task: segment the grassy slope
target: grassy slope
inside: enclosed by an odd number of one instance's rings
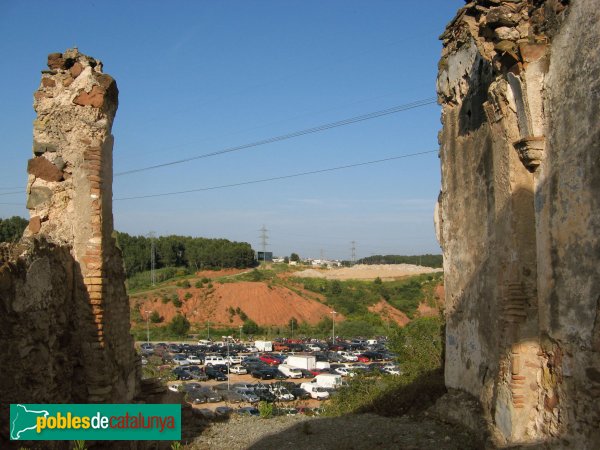
[[[323,303],[341,313],[347,319],[342,322],[336,322],[336,331],[341,335],[365,335],[388,334],[395,325],[390,323],[378,314],[367,309],[383,299],[395,308],[403,312],[410,318],[418,316],[417,308],[422,302],[432,307],[437,307],[437,301],[434,293],[435,289],[441,282],[443,274],[427,274],[407,277],[396,281],[365,281],[351,280],[343,281],[314,278],[296,278],[293,273],[303,269],[283,264],[271,264],[258,269],[251,269],[239,274],[219,276],[217,271],[212,279],[197,277],[181,269],[166,268],[156,272],[157,285],[150,286],[148,273],[139,274],[129,280],[131,306],[135,332],[144,333],[146,323],[138,311],[141,299],[158,298],[165,302],[185,302],[185,294],[181,293],[182,288],[202,286],[209,294],[214,283],[235,283],[240,281],[265,283],[268,287],[279,286],[288,289],[305,298]],[[295,325],[298,334],[325,335],[331,331],[332,321],[331,317],[326,317],[316,325],[299,323]],[[269,333],[289,334],[289,330],[280,328],[270,329]],[[196,331],[201,331],[205,325],[201,324]],[[237,332],[237,328],[232,328],[231,332]],[[228,324],[222,324],[225,329]]]

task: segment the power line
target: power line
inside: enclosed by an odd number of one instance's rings
[[[253,180],[223,185],[199,188],[181,191],[134,196],[118,198],[115,198],[114,201],[132,200],[137,199],[150,198],[183,194],[197,192],[220,189],[273,181],[298,177],[315,174],[340,170],[356,167],[374,164],[433,153],[437,153],[437,150],[426,151],[403,155],[396,156],[382,159],[328,168],[310,171],[257,180]]]
[[[242,150],[285,140],[335,128],[360,122],[392,114],[436,103],[437,98],[428,98],[378,111],[373,112],[335,122],[324,124],[318,126],[265,139],[258,141],[224,149],[213,152],[182,159],[140,168],[115,173],[114,176],[121,176],[184,163],[187,162]]]

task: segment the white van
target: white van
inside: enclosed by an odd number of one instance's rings
[[[213,355],[207,355],[204,362],[206,366],[213,365],[222,364],[226,364],[226,360],[221,356]]]
[[[300,369],[286,364],[281,364],[278,366],[278,370],[280,371],[289,378],[302,378],[302,373]]]
[[[315,399],[322,400],[329,398],[329,392],[325,390],[325,388],[318,386],[313,383],[303,383],[299,386],[310,394],[311,398]]]
[[[310,382],[320,387],[337,389],[341,387],[342,383],[342,376],[338,374],[319,374]]]

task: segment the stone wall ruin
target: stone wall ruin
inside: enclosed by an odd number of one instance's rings
[[[600,8],[595,0],[476,0],[464,5],[445,31],[437,84],[443,127],[440,136],[442,187],[436,215],[437,232],[444,252],[446,307],[446,384],[451,391],[472,395],[480,405],[491,436],[497,445],[537,444],[560,448],[600,448]]]
[[[43,71],[40,85],[34,96],[34,108],[37,114],[34,124],[33,157],[28,161],[27,207],[30,211],[30,222],[22,240],[14,246],[3,245],[0,254],[0,344],[5,350],[1,353],[2,381],[0,385],[0,442],[8,441],[8,404],[16,403],[130,403],[140,391],[140,368],[130,330],[129,305],[124,283],[125,277],[120,253],[113,238],[112,199],[112,125],[118,104],[118,91],[115,81],[102,71],[102,63],[75,50],[48,55],[48,70]]]

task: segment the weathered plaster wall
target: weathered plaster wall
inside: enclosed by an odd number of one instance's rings
[[[444,255],[447,327],[446,386],[468,393],[479,400],[496,443],[564,442],[594,448],[599,422],[598,390],[600,330],[599,245],[600,219],[597,206],[600,194],[598,101],[600,24],[597,3],[591,0],[560,1],[484,0],[470,2],[462,8],[443,34],[444,49],[439,66],[438,95],[443,108],[440,141],[442,186],[436,220]]]
[[[102,63],[75,50],[48,55],[48,70],[42,71],[41,85],[34,95],[34,105],[37,115],[34,125],[33,157],[28,162],[27,204],[31,217],[25,236],[15,248],[3,247],[0,269],[0,346],[6,350],[0,358],[3,376],[0,385],[0,441],[8,438],[8,404],[17,402],[40,403],[131,402],[140,391],[140,370],[130,330],[129,307],[121,255],[113,239],[112,198],[112,124],[118,105],[118,91],[114,79],[102,72]]]

